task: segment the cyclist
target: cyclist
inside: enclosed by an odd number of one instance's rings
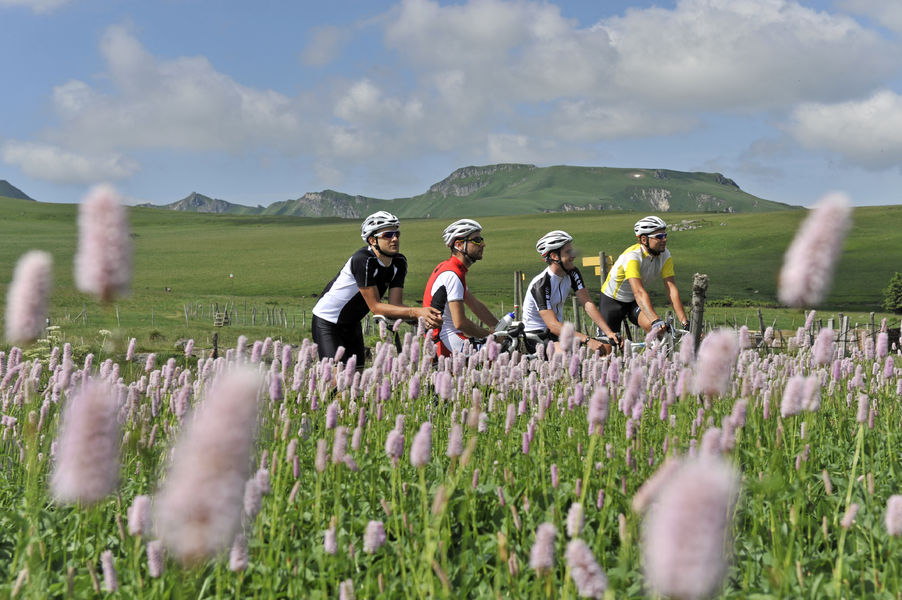
[[[397,217],[385,211],[379,211],[368,216],[361,225],[361,237],[367,245],[356,251],[346,262],[334,279],[328,283],[314,307],[311,326],[313,340],[317,345],[320,358],[334,357],[339,346],[343,346],[350,355],[355,355],[357,368],[364,368],[365,350],[361,321],[368,311],[392,319],[415,320],[422,316],[428,328],[441,325],[441,311],[428,307],[409,307],[402,304],[403,287],[407,269],[407,259],[400,251],[400,223]],[[388,303],[381,300],[388,289]]]
[[[450,356],[453,351],[460,351],[470,337],[481,338],[488,337],[493,331],[471,321],[466,315],[465,306],[469,308],[482,323],[494,328],[498,321],[485,305],[470,292],[466,283],[466,274],[472,265],[483,258],[485,240],[482,234],[482,226],[474,220],[462,219],[449,225],[443,232],[443,239],[452,256],[435,267],[427,283],[424,293],[423,306],[435,308],[443,313],[441,327],[436,326],[426,333],[436,345],[437,355]]]
[[[612,328],[619,330],[624,317],[640,327],[648,334],[654,330],[657,335],[663,332],[664,322],[654,310],[646,286],[659,277],[663,279],[670,302],[683,329],[688,329],[689,323],[675,281],[674,267],[670,251],[666,247],[667,240],[666,223],[657,216],[648,216],[635,223],[634,230],[638,242],[625,250],[614,263],[603,285],[600,300],[600,312],[604,319]]]
[[[573,239],[566,231],[554,230],[541,237],[536,244],[536,249],[548,266],[531,280],[525,295],[523,314],[523,323],[527,333],[536,334],[540,339],[558,341],[562,325],[564,303],[572,290],[587,314],[603,333],[619,346],[620,342],[619,336],[608,326],[592,300],[575,263],[577,255],[572,244]],[[581,332],[574,332],[574,336],[584,343],[593,351],[600,350],[604,353],[606,349],[604,345]],[[535,352],[536,341],[526,338],[526,350],[531,353]]]

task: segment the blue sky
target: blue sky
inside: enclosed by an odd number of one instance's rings
[[[130,202],[169,203],[194,191],[236,203],[265,205],[323,189],[387,198],[417,195],[461,166],[509,162],[720,171],[753,195],[793,204],[811,205],[829,191],[844,191],[858,206],[902,203],[902,2],[879,0],[724,0],[543,2],[496,0],[438,2],[430,0],[301,2],[36,0],[0,0],[0,61],[4,92],[0,96],[0,176],[40,201],[77,202],[95,182],[112,182]]]

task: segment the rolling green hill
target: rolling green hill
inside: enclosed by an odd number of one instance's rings
[[[386,210],[407,218],[438,218],[568,212],[626,210],[645,212],[707,212],[738,213],[783,210],[793,207],[756,197],[741,190],[735,182],[717,173],[691,173],[667,170],[561,166],[539,168],[532,165],[513,164],[460,168],[424,193],[413,197],[387,200],[363,196],[353,196],[332,190],[306,194],[296,199],[276,202],[264,208],[239,205],[193,193],[182,200],[159,208],[191,212],[324,217],[360,218],[377,210]]]
[[[77,205],[0,199],[4,219],[0,223],[0,291],[4,298],[17,258],[30,249],[49,250],[55,261],[51,321],[62,326],[69,340],[96,344],[99,329],[107,329],[138,338],[145,347],[170,346],[178,338],[193,337],[207,345],[214,329],[204,311],[215,303],[237,307],[248,326],[218,329],[225,344],[239,335],[286,335],[296,344],[305,333],[301,326],[322,289],[361,244],[358,220],[280,216],[194,214],[135,207],[129,210],[135,250],[133,294],[107,307],[74,290],[72,265],[77,239]],[[674,213],[665,218],[676,226],[668,242],[676,263],[677,281],[687,302],[694,272],[709,274],[709,301],[731,299],[776,307],[776,280],[783,254],[806,211],[798,210],[751,214]],[[553,228],[570,231],[583,255],[596,256],[602,251],[615,256],[633,242],[632,225],[643,213],[588,211],[481,218],[487,243],[485,259],[472,268],[467,279],[471,289],[495,312],[512,305],[514,271],[523,271],[526,281],[544,267],[533,247],[536,239]],[[886,248],[894,246],[893,232],[902,227],[902,206],[856,207],[854,224],[842,255],[831,294],[819,309],[865,313],[879,310],[884,289],[898,266],[886,257]],[[408,303],[418,303],[431,268],[448,255],[440,237],[447,219],[404,219],[402,249],[410,264],[405,294]],[[250,328],[252,313],[278,307],[293,316],[291,330]],[[593,291],[600,283],[589,267],[581,270]],[[651,287],[655,304],[663,305],[663,287]],[[186,316],[187,306],[202,309]],[[803,312],[791,311],[799,324]]]
[[[0,198],[7,198],[25,200],[34,200],[26,194],[5,180],[0,180]]]

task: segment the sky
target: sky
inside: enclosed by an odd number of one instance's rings
[[[897,0],[603,0],[545,2],[525,0],[336,0],[324,1],[88,0],[0,0],[0,175],[35,200],[77,203],[94,183],[111,182],[130,203],[171,203],[194,192],[240,204],[265,205],[325,189],[380,198],[408,197],[421,193],[459,167],[506,162],[720,172],[757,197],[809,207],[828,192],[844,191],[856,205],[902,204],[902,3]]]

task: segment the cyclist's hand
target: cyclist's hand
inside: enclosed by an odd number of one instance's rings
[[[420,311],[420,315],[424,320],[426,327],[430,329],[440,327],[442,324],[442,313],[437,308],[429,306],[431,307],[423,307]]]
[[[616,333],[608,337],[612,345],[616,346],[618,349],[622,350],[623,348],[624,342],[620,335]]]
[[[686,322],[681,323],[681,328],[684,330],[689,331],[690,329],[690,321],[688,320],[684,321]]]
[[[604,345],[599,341],[590,337],[587,341],[587,349],[591,352],[599,351],[604,349]]]
[[[662,336],[665,331],[667,325],[660,319],[656,319],[652,324],[647,336],[647,338],[657,338]]]

